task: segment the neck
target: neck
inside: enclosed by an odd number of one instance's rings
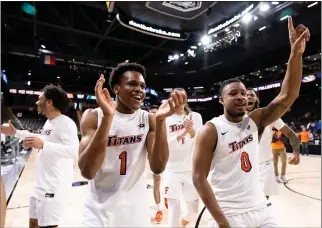
[[[61,112],[57,110],[55,110],[46,115],[46,117],[50,120],[52,120],[61,115]]]
[[[185,112],[185,110],[183,109],[179,109],[181,110],[177,110],[175,113],[175,114],[180,115],[184,114]]]
[[[227,120],[231,122],[236,123],[241,122],[243,120],[243,116],[238,116],[234,117],[230,115],[225,111],[224,110],[224,115]]]
[[[136,111],[127,107],[123,104],[117,99],[116,110],[117,111],[120,113],[125,114],[132,114]]]

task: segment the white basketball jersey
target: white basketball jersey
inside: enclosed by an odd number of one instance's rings
[[[259,177],[258,132],[255,122],[246,115],[240,123],[233,123],[229,121],[222,115],[209,121],[216,126],[218,137],[216,148],[213,155],[212,163],[209,178],[209,180],[219,205],[226,216],[241,214],[249,211],[258,209],[266,206],[266,199],[260,184]]]
[[[122,114],[116,111],[112,122],[104,161],[93,180],[89,180],[89,196],[85,204],[85,209],[84,214],[85,220],[84,222],[87,227],[113,227],[117,226],[130,227],[145,227],[150,225],[148,198],[148,194],[146,186],[147,181],[144,173],[147,159],[146,138],[149,131],[149,121],[148,112],[139,109],[134,114]],[[98,127],[101,123],[102,115],[102,109],[96,109],[98,114]]]
[[[261,163],[272,159],[273,158],[272,153],[271,143],[272,141],[272,128],[274,127],[278,130],[280,130],[286,124],[280,119],[279,119],[274,122],[266,127],[263,132],[259,143],[259,162]]]
[[[192,171],[192,161],[193,147],[196,136],[193,138],[191,138],[188,132],[184,138],[183,138],[178,142],[175,137],[179,136],[185,129],[183,123],[186,118],[189,118],[187,114],[179,115],[174,114],[171,116],[166,118],[167,138],[174,141],[173,143],[169,143],[169,159],[166,166],[166,171],[175,172],[179,172]],[[196,112],[191,112],[191,117],[194,124],[194,129],[197,135],[198,130],[202,127],[202,118],[200,114]]]

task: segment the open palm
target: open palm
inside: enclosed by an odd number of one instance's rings
[[[2,124],[1,129],[1,133],[3,133],[5,135],[10,136],[14,136],[16,132],[16,130],[14,126],[12,124],[10,120],[8,122],[8,126],[3,126]]]
[[[103,85],[105,81],[104,75],[101,75],[95,86],[95,91],[96,101],[105,116],[112,115],[114,114],[116,108],[115,104],[108,91],[105,87],[103,90]]]
[[[175,113],[181,106],[186,104],[186,95],[184,92],[180,91],[176,91],[170,95],[172,96],[162,104],[159,108],[156,114],[156,118],[160,120],[163,120],[168,117]]]

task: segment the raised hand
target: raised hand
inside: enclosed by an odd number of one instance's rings
[[[8,122],[8,126],[3,126],[2,124],[1,129],[1,133],[2,133],[8,136],[14,136],[16,132],[16,130],[14,126],[12,124],[10,120]]]
[[[99,106],[101,109],[105,117],[106,116],[110,116],[114,114],[116,107],[115,103],[111,97],[107,89],[105,87],[103,90],[103,85],[105,81],[104,75],[102,74],[97,82],[95,87],[95,91],[96,101]]]
[[[156,114],[156,119],[159,120],[163,120],[175,113],[178,109],[186,104],[186,102],[187,98],[185,92],[181,91],[176,91],[171,94],[171,97],[160,106]]]
[[[302,24],[299,25],[294,29],[292,18],[293,17],[288,17],[288,24],[289,38],[291,46],[292,52],[297,54],[301,54],[304,53],[306,45],[306,43],[310,38],[310,33],[308,28],[307,28]]]
[[[194,124],[192,119],[192,115],[191,113],[187,116],[189,117],[185,119],[183,124],[185,128],[188,132],[192,130],[193,130],[193,124]]]

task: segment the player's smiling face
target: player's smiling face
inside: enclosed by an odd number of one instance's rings
[[[118,100],[127,108],[131,110],[138,110],[142,104],[145,97],[146,92],[145,91],[146,86],[144,78],[141,73],[134,71],[128,71],[123,74],[119,84],[115,86],[115,92],[118,96]]]
[[[232,117],[241,117],[245,115],[246,110],[247,98],[246,93],[247,95],[247,91],[244,84],[239,82],[232,82],[224,87],[222,94],[221,101],[225,108],[228,114]]]

